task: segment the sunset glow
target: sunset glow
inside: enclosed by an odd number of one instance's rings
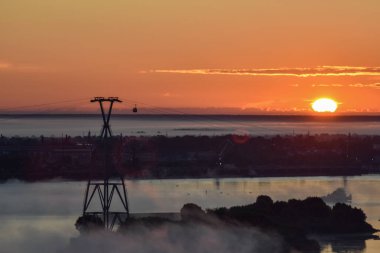
[[[213,1],[209,0],[180,2],[174,0],[152,1],[141,0],[111,1],[90,0],[72,1],[47,1],[3,0],[0,5],[0,25],[2,33],[0,44],[0,83],[2,90],[1,112],[95,112],[97,108],[85,102],[81,104],[62,104],[58,102],[100,96],[118,96],[141,106],[173,109],[190,113],[261,114],[313,114],[309,100],[318,93],[344,101],[339,107],[339,114],[380,114],[379,94],[380,90],[380,32],[379,14],[380,2],[367,0],[307,1],[297,0],[291,1],[261,0]],[[32,104],[55,104],[36,108]]]

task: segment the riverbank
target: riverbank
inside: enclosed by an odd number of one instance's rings
[[[0,180],[17,179],[28,181],[36,181],[57,178],[77,180],[85,180],[89,178],[104,178],[104,149],[108,151],[107,160],[110,165],[106,172],[108,176],[122,174],[126,177],[132,179],[196,178],[258,177],[305,176],[332,176],[359,175],[380,173],[380,136],[342,135],[331,135],[323,134],[319,135],[253,136],[245,135],[205,136],[192,136],[174,137],[158,136],[144,137],[118,136],[111,139],[105,147],[98,138],[93,136],[81,137],[74,137],[66,136],[62,138],[35,137],[15,138],[0,137]]]

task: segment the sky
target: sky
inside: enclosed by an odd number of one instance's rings
[[[130,103],[124,103],[123,107],[131,107],[136,103],[141,106],[169,108],[199,112],[253,113],[306,114],[311,113],[310,103],[320,97],[329,97],[339,102],[338,113],[367,114],[380,113],[380,104],[378,100],[380,93],[380,2],[376,0],[335,0],[331,1],[313,0],[217,0],[188,1],[168,0],[112,0],[108,1],[90,0],[1,0],[0,6],[0,85],[2,97],[0,110],[27,111],[33,110],[68,111],[90,111],[98,108],[88,102],[90,98],[96,96],[117,96]],[[42,104],[46,107],[32,107]]]

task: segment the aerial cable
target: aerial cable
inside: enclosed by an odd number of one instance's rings
[[[89,99],[87,98],[78,98],[80,99],[65,100],[53,102],[47,103],[36,104],[20,106],[13,107],[9,107],[1,108],[0,106],[0,111],[10,111],[20,109],[36,108],[48,106],[52,105],[69,103],[87,101]],[[75,103],[77,104],[79,103]]]
[[[206,126],[214,126],[218,123],[223,124],[223,126],[232,127],[239,126],[243,127],[261,129],[273,132],[285,133],[289,133],[288,131],[260,126],[256,124],[250,124],[239,122],[233,122],[225,120],[220,119],[219,115],[215,115],[214,117],[210,115],[196,115],[192,114],[176,109],[168,108],[164,108],[160,107],[150,104],[139,101],[127,99],[123,98],[124,101],[134,104],[135,107],[133,109],[134,113],[137,109],[136,104],[147,106],[142,110],[152,113],[162,113],[160,114],[183,116],[183,118],[190,122],[194,122],[199,123],[199,122],[206,123]],[[53,105],[73,103],[76,102],[75,104],[87,104],[88,98],[79,98],[77,99],[65,100],[46,103],[28,105],[13,107],[9,107],[1,108],[0,106],[0,111],[3,112],[17,110],[22,109],[26,109],[39,108]]]
[[[197,122],[203,122],[208,119],[209,121],[223,123],[225,126],[226,122],[230,126],[240,126],[250,128],[254,128],[261,129],[273,132],[284,133],[289,133],[289,131],[259,126],[256,124],[247,124],[239,122],[232,122],[225,120],[220,119],[219,115],[216,115],[213,117],[209,115],[196,115],[184,112],[177,109],[165,108],[158,107],[153,105],[142,102],[123,98],[123,100],[132,103],[137,104],[141,104],[150,107],[150,108],[159,112],[166,113],[174,114],[180,116],[190,116],[195,118],[198,120],[190,120],[188,121]],[[217,117],[219,118],[214,118]]]

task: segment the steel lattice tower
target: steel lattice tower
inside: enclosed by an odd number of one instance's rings
[[[83,207],[83,217],[94,216],[101,218],[104,224],[104,229],[112,230],[115,224],[124,222],[129,216],[129,211],[126,187],[124,181],[124,177],[121,173],[117,173],[112,163],[111,144],[112,138],[112,134],[109,122],[111,117],[113,105],[116,101],[118,103],[123,102],[116,97],[110,97],[106,98],[102,97],[96,97],[90,101],[93,103],[99,103],[103,121],[103,125],[101,133],[102,148],[103,148],[102,152],[104,156],[104,172],[102,180],[95,180],[90,176],[87,183]],[[93,197],[97,195],[100,202],[101,210],[93,211],[89,211],[91,203],[95,201]],[[120,202],[122,209],[122,211],[113,211],[112,204],[115,195]],[[109,107],[107,111],[105,110],[104,105],[105,103],[109,103]],[[113,178],[114,175],[117,174],[117,178]]]

